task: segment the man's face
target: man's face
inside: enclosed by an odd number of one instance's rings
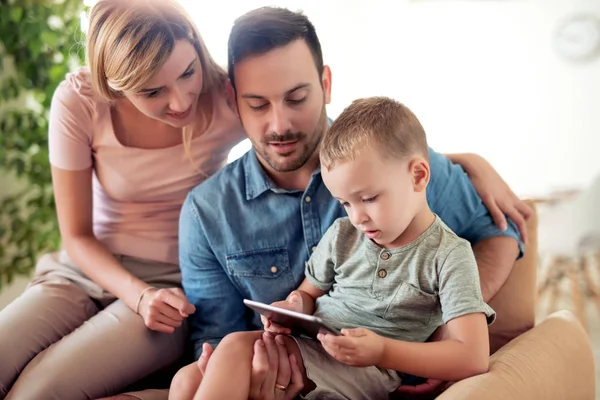
[[[288,172],[298,170],[317,152],[320,141],[327,126],[325,106],[330,100],[330,80],[331,76],[328,66],[324,69],[323,77],[319,76],[312,54],[303,40],[297,40],[283,47],[275,49],[263,55],[248,57],[235,65],[236,98],[239,116],[250,140],[263,166],[276,172]]]

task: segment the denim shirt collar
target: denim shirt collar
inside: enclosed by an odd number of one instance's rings
[[[244,166],[245,182],[246,200],[249,201],[257,198],[265,192],[269,190],[275,193],[296,193],[301,191],[295,190],[289,190],[281,188],[275,184],[267,174],[258,160],[257,156],[253,148],[248,151],[249,152],[248,156],[243,159]],[[317,174],[321,174],[320,164],[312,174],[311,181]]]

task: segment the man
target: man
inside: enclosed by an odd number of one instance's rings
[[[180,221],[180,263],[186,295],[197,310],[190,320],[196,359],[202,354],[204,342],[214,347],[229,332],[262,328],[259,316],[250,312],[241,301],[246,298],[269,303],[285,298],[304,279],[304,264],[328,227],[339,217],[345,216],[345,210],[330,194],[322,183],[317,152],[321,137],[328,125],[325,109],[331,94],[331,71],[323,62],[320,45],[314,28],[305,16],[284,9],[264,8],[249,12],[236,21],[229,39],[229,71],[231,83],[230,94],[253,147],[248,153],[222,170],[190,193],[182,209]],[[478,262],[484,300],[489,301],[503,285],[523,248],[515,225],[511,221],[503,232],[495,226],[491,216],[462,168],[434,151],[430,151],[432,175],[427,197],[431,208],[460,236],[471,242]],[[497,178],[497,192],[484,194],[494,199],[495,193],[512,192]],[[504,207],[504,211],[518,209],[528,214],[519,202]],[[493,170],[485,166],[476,172],[495,176]],[[458,159],[467,167],[474,159]],[[289,384],[289,376],[286,382],[274,382],[284,388]]]

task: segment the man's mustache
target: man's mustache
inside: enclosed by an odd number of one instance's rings
[[[268,135],[265,137],[264,141],[269,143],[278,142],[290,142],[299,140],[305,136],[303,133],[297,132],[289,132],[289,131],[283,134],[272,133]]]

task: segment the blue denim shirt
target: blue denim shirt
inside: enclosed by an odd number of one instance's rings
[[[242,300],[246,298],[266,303],[282,300],[304,280],[305,263],[323,235],[336,219],[346,215],[344,208],[331,195],[322,180],[320,170],[314,172],[305,191],[289,191],[277,187],[267,175],[260,164],[254,151],[250,151],[229,165],[190,192],[182,208],[179,231],[179,256],[184,290],[190,302],[196,306],[196,312],[189,318],[196,359],[201,353],[202,343],[209,342],[214,346],[227,334],[235,331],[262,329],[259,315],[244,306]],[[427,191],[427,198],[431,209],[457,234],[473,243],[494,236],[504,235],[514,237],[522,245],[515,225],[510,222],[508,231],[502,232],[493,224],[492,219],[462,168],[430,149],[431,178]]]

